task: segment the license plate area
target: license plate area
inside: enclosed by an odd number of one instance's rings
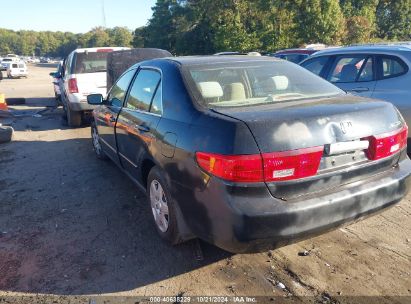
[[[368,149],[369,147],[369,141],[367,140],[355,140],[357,141],[341,142],[330,144],[325,145],[325,154],[328,155],[335,155],[347,153],[352,153],[356,151],[363,151]]]
[[[366,140],[355,140],[357,141],[343,142],[325,145],[324,154],[323,158],[321,160],[319,170],[318,172],[319,174],[348,167],[359,165],[368,161],[368,156],[367,158],[366,151],[369,146],[369,142]]]

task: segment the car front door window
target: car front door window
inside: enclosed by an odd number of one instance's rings
[[[127,90],[128,87],[135,73],[135,70],[130,70],[121,76],[119,79],[111,89],[107,99],[110,106],[122,107]]]
[[[330,82],[337,83],[348,83],[370,81],[374,80],[373,67],[373,61],[372,57],[366,55],[362,56],[351,56],[341,57],[337,58],[331,73],[328,79]]]
[[[132,110],[137,110],[146,112],[150,112],[150,106],[157,89],[159,86],[161,78],[161,74],[156,71],[148,69],[142,69],[138,74],[131,88],[126,107]]]

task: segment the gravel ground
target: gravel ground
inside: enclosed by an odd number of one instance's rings
[[[387,302],[411,303],[411,214],[410,195],[394,207],[380,214],[351,225],[302,242],[264,253],[233,255],[200,241],[193,241],[174,247],[169,247],[160,240],[151,221],[149,206],[144,194],[138,190],[113,163],[96,159],[92,151],[89,126],[71,130],[63,124],[61,108],[55,108],[50,73],[54,68],[47,66],[29,66],[29,79],[4,79],[0,84],[0,91],[8,97],[26,97],[26,104],[11,107],[15,114],[22,115],[13,122],[15,130],[13,142],[0,145],[0,297],[20,295],[40,295],[55,296],[56,303],[65,303],[66,296],[75,295],[153,296],[200,295],[298,296],[294,300],[312,299],[335,303],[343,302],[344,296],[379,296],[365,299]],[[41,115],[33,116],[36,112],[46,109]]]

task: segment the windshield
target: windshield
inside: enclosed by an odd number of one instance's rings
[[[333,96],[343,94],[344,92],[328,82],[297,65],[282,61],[256,61],[252,62],[237,62],[225,64],[211,64],[199,66],[188,66],[188,76],[195,84],[190,86],[199,93],[205,106],[210,107],[239,107],[263,104],[285,102],[295,100]]]
[[[77,53],[76,56],[75,64],[73,73],[76,74],[87,73],[106,72],[107,66],[107,58],[108,52],[88,52],[86,53]]]

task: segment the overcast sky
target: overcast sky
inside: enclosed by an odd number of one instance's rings
[[[93,27],[106,25],[106,27],[125,26],[132,30],[138,27],[145,25],[152,14],[151,8],[155,5],[156,0],[74,0],[62,1],[40,0],[9,0],[7,1],[1,1],[0,10],[0,28],[4,28],[16,30],[57,31],[67,31],[77,33],[83,33],[88,31]],[[105,18],[103,12],[103,2],[104,6]]]

